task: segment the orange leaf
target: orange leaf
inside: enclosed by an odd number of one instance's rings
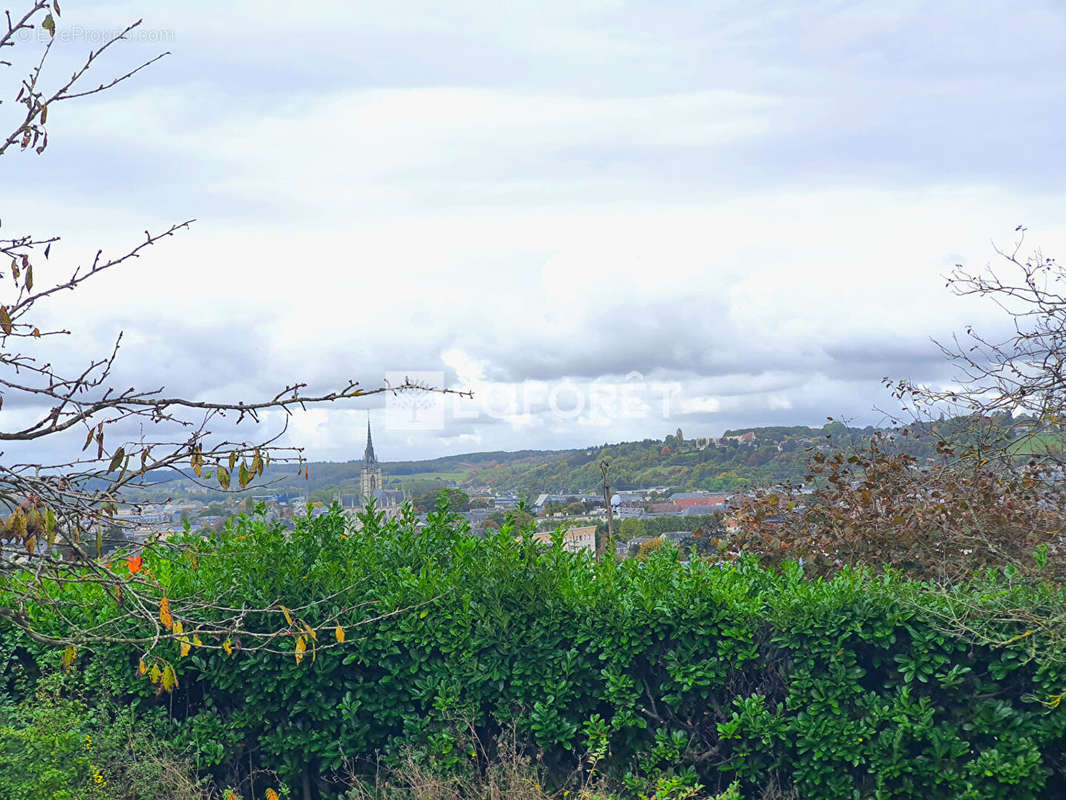
[[[268,788],[265,794],[266,800],[279,800],[279,796],[277,792],[272,788]]]
[[[126,565],[131,575],[138,573],[142,566],[142,555],[137,555],[131,557],[126,560]]]
[[[295,658],[298,665],[302,662],[306,648],[306,643],[304,637],[300,636],[297,640],[295,647]]]

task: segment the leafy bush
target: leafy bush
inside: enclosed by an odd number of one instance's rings
[[[92,739],[82,732],[81,720],[85,707],[69,702],[59,702],[42,692],[13,707],[4,707],[0,713],[0,797],[4,800],[71,800],[75,798],[107,798],[104,776],[100,772],[94,756]]]
[[[136,722],[131,708],[119,710],[105,703],[92,706],[64,694],[59,676],[51,676],[19,704],[0,707],[0,799],[7,800],[194,800],[202,794],[203,784],[192,776],[192,770],[157,737],[151,726]]]
[[[769,572],[748,561],[722,568],[701,561],[683,565],[672,548],[619,564],[543,547],[509,526],[484,541],[467,535],[460,520],[442,508],[420,529],[411,517],[389,522],[367,516],[356,533],[338,512],[302,523],[289,534],[256,518],[236,519],[216,542],[198,542],[195,557],[158,555],[148,564],[172,597],[215,597],[234,608],[278,607],[273,619],[250,619],[252,629],[284,633],[266,649],[249,650],[235,637],[229,654],[210,636],[181,658],[178,642],[163,643],[151,656],[174,666],[178,686],[168,696],[138,671],[139,650],[119,643],[77,655],[71,677],[91,696],[117,695],[141,713],[163,710],[170,716],[167,740],[217,780],[261,795],[269,788],[342,793],[345,763],[400,765],[412,751],[438,775],[460,775],[491,762],[464,748],[467,729],[489,743],[511,728],[557,787],[586,763],[587,753],[602,753],[596,768],[633,796],[697,787],[711,795],[734,783],[750,798],[772,785],[805,798],[1030,798],[1062,796],[1066,713],[1054,705],[1066,677],[1056,661],[1035,661],[1021,626],[996,649],[953,636],[942,623],[962,599],[1010,593],[1009,586],[970,586],[952,600],[888,573],[876,576],[845,569],[830,580],[808,580],[794,563]],[[78,623],[122,611],[113,597],[73,583],[57,590]],[[313,641],[298,659],[299,619],[289,623],[281,605],[313,621],[339,614],[345,641]],[[0,646],[44,668],[60,657],[12,630],[1,631]],[[64,621],[40,611],[33,622],[41,631],[61,631]],[[278,778],[250,777],[257,770],[275,770]],[[189,618],[184,630],[192,631],[205,620]],[[24,686],[8,675],[8,692]]]

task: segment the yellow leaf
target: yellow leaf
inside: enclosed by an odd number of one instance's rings
[[[143,659],[139,659],[138,669],[141,676],[146,675],[148,671],[148,668],[146,664]]]
[[[223,649],[227,655],[232,655],[233,649],[231,640],[228,637],[222,644]]]
[[[162,625],[169,630],[172,628],[173,622],[170,609],[169,599],[164,595],[160,601],[159,618]]]
[[[199,634],[194,634],[192,640],[194,645],[198,647],[202,646],[202,641],[198,635]]]
[[[289,625],[293,625],[293,619],[289,610],[282,604],[281,609],[286,620]]]
[[[304,637],[300,636],[297,640],[295,647],[295,658],[298,665],[302,662],[306,649],[306,643]]]
[[[224,489],[228,489],[230,484],[230,476],[229,471],[220,465],[217,470],[219,484]]]
[[[229,465],[228,469],[231,471],[233,470],[236,463],[237,455],[236,451],[232,451],[229,455]]]
[[[339,625],[335,629],[334,633],[337,642],[342,644],[345,640],[345,633],[344,628]]]
[[[162,676],[162,672],[158,664],[159,663],[154,663],[150,671],[149,676],[150,680],[153,684],[157,684],[160,680]]]
[[[245,488],[254,476],[248,469],[246,464],[243,459],[239,467],[239,485],[241,488]]]
[[[68,671],[72,665],[76,657],[77,653],[76,647],[72,645],[67,645],[64,650],[62,657],[62,666],[64,671]]]
[[[183,634],[184,630],[182,622],[179,620],[173,620],[173,633],[177,635]]]
[[[186,657],[189,653],[191,649],[191,643],[187,637],[181,637],[179,640],[180,657]]]
[[[168,692],[172,692],[177,687],[178,683],[175,670],[172,665],[168,664],[163,671],[161,679],[161,684],[164,690]]]

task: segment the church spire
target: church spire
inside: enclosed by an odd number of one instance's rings
[[[367,426],[367,441],[364,453],[363,465],[365,469],[370,467],[376,465],[377,461],[374,451],[371,434],[370,420],[368,415]]]

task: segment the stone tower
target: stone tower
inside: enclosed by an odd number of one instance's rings
[[[369,419],[368,418],[367,429],[367,439],[361,475],[361,493],[365,503],[366,498],[374,497],[379,490],[383,489],[382,470],[377,460],[374,452]]]

